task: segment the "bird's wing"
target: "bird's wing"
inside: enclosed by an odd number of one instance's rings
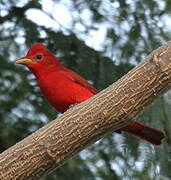
[[[66,68],[65,75],[67,71],[67,73],[68,77],[75,83],[76,83],[85,88],[89,90],[91,93],[96,94],[98,93],[98,90],[91,84],[86,80],[83,78],[78,74],[71,70],[67,69]]]

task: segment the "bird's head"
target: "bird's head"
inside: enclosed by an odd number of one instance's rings
[[[47,48],[44,44],[40,43],[35,43],[37,44],[33,44],[27,53],[27,55],[25,57],[21,58],[16,61],[16,64],[19,64],[27,66],[29,69],[34,70],[36,69],[37,70],[43,67],[47,67],[49,70],[51,67],[58,66],[60,64],[58,60],[56,58]]]

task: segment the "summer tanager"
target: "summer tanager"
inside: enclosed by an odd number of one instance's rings
[[[43,94],[52,106],[59,112],[63,113],[73,105],[84,101],[98,93],[98,91],[86,80],[76,73],[60,64],[60,63],[52,53],[48,50],[46,46],[40,43],[36,43],[30,48],[26,56],[16,61],[16,64],[21,64],[27,66],[30,70],[35,76],[38,84]],[[129,125],[125,126],[115,132],[120,132],[124,131],[129,133],[135,136],[145,140],[155,145],[160,145],[165,135],[161,130],[152,128],[138,122],[133,122]]]

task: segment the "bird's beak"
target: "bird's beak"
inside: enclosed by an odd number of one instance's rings
[[[33,63],[33,60],[25,57],[17,60],[16,61],[15,63],[17,64],[28,65]]]

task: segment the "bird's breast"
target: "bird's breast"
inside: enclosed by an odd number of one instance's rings
[[[49,79],[48,81],[42,80],[43,81],[38,80],[39,86],[44,96],[48,101],[57,111],[62,113],[66,111],[71,105],[72,103],[73,105],[75,100],[74,97],[75,96],[70,93],[70,88],[72,89],[68,82],[62,82],[64,83],[57,81],[53,81],[53,79]]]
[[[57,77],[55,78],[51,76],[48,77],[44,77],[44,80],[43,78],[38,80],[38,83],[43,94],[49,102],[57,111],[62,113],[66,111],[71,105],[76,104],[82,102],[87,99],[93,96],[93,94],[87,89],[72,81],[67,78],[63,77]]]

